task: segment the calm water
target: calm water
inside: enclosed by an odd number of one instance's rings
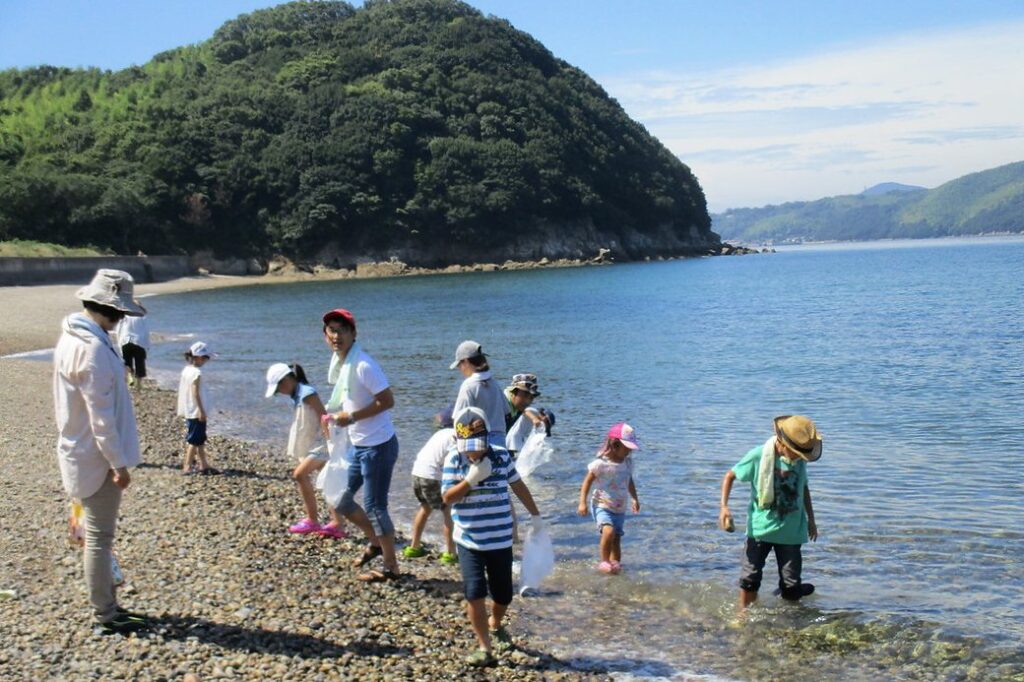
[[[499,377],[528,370],[539,374],[543,396],[537,403],[557,412],[556,457],[529,482],[553,528],[560,564],[544,596],[518,602],[522,627],[564,655],[611,662],[624,678],[653,677],[912,679],[999,679],[1024,674],[1024,465],[1024,239],[1000,239],[796,248],[768,255],[574,269],[251,287],[148,299],[153,327],[168,338],[151,352],[159,378],[174,382],[189,338],[207,340],[221,355],[207,371],[217,409],[214,430],[284,444],[290,414],[286,403],[262,399],[263,373],[271,361],[300,362],[324,389],[328,353],[317,321],[324,310],[344,305],[356,313],[362,345],[380,361],[393,383],[402,453],[392,497],[406,526],[413,501],[406,479],[413,457],[429,434],[431,415],[455,395],[460,377],[446,368],[455,347],[464,337],[481,341]],[[808,468],[821,539],[804,548],[804,578],[819,590],[801,605],[784,605],[766,590],[747,623],[736,622],[734,605],[742,536],[716,530],[718,487],[725,470],[769,435],[773,416],[788,413],[811,414],[825,435],[824,457]],[[613,579],[595,574],[596,534],[589,520],[574,516],[579,484],[605,429],[619,419],[634,424],[645,447],[637,458],[637,484],[644,511],[627,519],[623,575]],[[738,485],[731,504],[739,524],[748,494]],[[773,584],[771,559],[764,586]]]

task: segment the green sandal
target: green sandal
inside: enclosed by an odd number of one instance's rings
[[[452,553],[447,552],[443,552],[439,557],[439,561],[447,565],[458,565],[458,559],[456,555]]]
[[[504,626],[501,626],[496,629],[489,630],[490,637],[492,641],[492,646],[499,651],[505,651],[513,647],[513,643],[511,638]]]
[[[405,558],[419,558],[423,557],[428,553],[421,547],[414,547],[410,545],[404,548],[402,553]]]
[[[471,666],[478,667],[486,667],[494,664],[495,660],[492,654],[488,651],[484,649],[478,649],[465,658],[465,662]]]

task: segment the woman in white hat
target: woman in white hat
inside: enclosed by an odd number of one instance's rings
[[[84,576],[99,634],[125,633],[145,628],[146,619],[121,608],[117,602],[112,575],[112,549],[122,494],[132,480],[128,470],[141,462],[136,421],[122,363],[108,334],[125,315],[142,315],[142,309],[133,300],[133,281],[128,272],[100,269],[89,284],[75,294],[83,303],[84,311],[64,318],[61,335],[54,352],[53,391],[58,432],[57,451],[64,488],[69,495],[81,501],[85,520]]]

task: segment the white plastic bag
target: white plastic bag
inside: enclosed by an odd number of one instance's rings
[[[348,477],[348,469],[352,461],[354,448],[349,440],[346,428],[339,427],[332,425],[330,429],[330,438],[327,444],[329,459],[327,463],[320,471],[316,480],[316,487],[321,490],[324,498],[331,508],[336,508],[340,502],[341,498],[347,487]]]
[[[544,428],[540,427],[535,429],[531,435],[527,438],[515,461],[515,468],[521,476],[528,477],[540,466],[550,460],[554,452],[553,448],[547,441],[547,437]]]
[[[527,532],[524,544],[520,570],[520,595],[524,595],[528,590],[537,590],[543,580],[554,570],[555,558],[552,541],[546,527],[536,528],[532,525]]]

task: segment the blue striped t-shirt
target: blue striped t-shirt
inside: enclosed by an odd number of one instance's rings
[[[490,458],[492,469],[491,475],[480,484],[470,490],[463,499],[452,505],[451,512],[454,528],[453,538],[456,543],[470,549],[485,551],[509,548],[513,543],[513,525],[508,484],[519,481],[520,477],[507,450],[493,445],[486,456]],[[445,460],[442,482],[442,493],[463,480],[469,469],[470,461],[453,445]]]

